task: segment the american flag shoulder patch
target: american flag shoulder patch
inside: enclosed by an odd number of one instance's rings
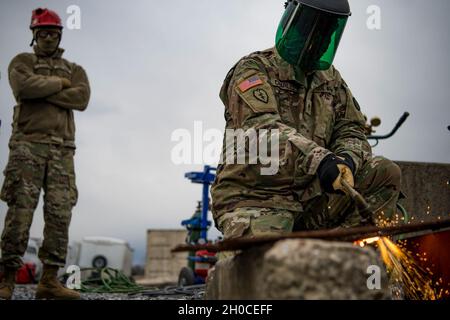
[[[254,87],[261,85],[264,83],[258,75],[255,75],[241,82],[238,86],[241,92],[243,93]]]

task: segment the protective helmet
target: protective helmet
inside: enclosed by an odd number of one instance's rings
[[[38,8],[34,10],[33,9],[31,20],[30,29],[34,29],[38,27],[56,27],[63,30],[63,26],[60,18],[58,14],[55,12],[46,8]]]
[[[330,68],[334,59],[339,43],[347,22],[348,18],[351,14],[348,0],[288,0],[286,3],[286,9],[278,27],[276,38],[276,47],[278,52],[283,59],[292,65],[300,67],[303,71],[324,70]]]

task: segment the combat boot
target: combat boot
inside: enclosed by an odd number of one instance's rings
[[[43,273],[38,285],[35,297],[38,299],[45,299],[68,300],[76,300],[80,299],[80,295],[77,291],[65,288],[60,282],[57,278],[57,274],[59,267],[50,265],[44,265]]]
[[[4,274],[4,278],[2,282],[0,284],[0,299],[11,300],[15,285],[15,278],[17,269],[16,269],[5,267]]]

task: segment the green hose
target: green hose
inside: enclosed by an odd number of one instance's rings
[[[138,285],[134,282],[122,272],[116,269],[106,267],[101,269],[93,268],[85,268],[80,271],[94,271],[94,275],[96,274],[100,276],[96,277],[91,277],[88,279],[81,282],[81,292],[86,293],[138,293],[147,289],[149,289]]]
[[[407,224],[410,220],[410,217],[408,213],[404,207],[399,203],[397,201],[397,209],[399,210],[403,217],[403,224]],[[396,241],[401,240],[403,240],[407,237],[403,234],[401,234],[396,237],[394,237]]]
[[[409,214],[408,213],[404,207],[399,203],[397,203],[397,208],[399,209],[403,216],[404,220],[404,222],[405,224],[409,222],[410,220]]]

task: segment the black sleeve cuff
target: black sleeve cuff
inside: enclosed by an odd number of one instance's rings
[[[351,156],[347,154],[342,154],[341,157],[345,158],[344,164],[348,166],[350,168],[353,175],[355,174],[355,169],[356,167],[354,162]]]

